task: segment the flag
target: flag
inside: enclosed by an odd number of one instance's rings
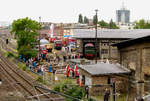
[[[54,31],[54,24],[51,24],[50,29],[50,35],[48,36],[53,37]]]

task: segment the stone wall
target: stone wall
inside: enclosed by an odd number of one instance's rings
[[[126,47],[119,50],[120,64],[124,65],[125,67],[135,71],[135,75],[132,78],[134,79],[134,83],[135,81],[144,80],[144,75],[150,75],[150,61],[149,63],[150,59],[150,43],[148,42],[144,42],[142,43],[137,44],[130,46]],[[144,95],[144,84],[135,83],[137,84],[133,85],[136,87],[136,91],[137,95],[141,95],[140,96]],[[150,81],[150,78],[149,79]]]
[[[91,94],[94,95],[99,95],[103,96],[106,88],[109,88],[110,90],[110,86],[107,85],[107,86],[101,86],[99,85],[104,85],[105,84],[106,85],[108,80],[108,77],[106,76],[94,76],[96,77],[92,77],[92,83],[93,85],[97,85],[98,86],[93,86],[91,90]]]
[[[108,88],[109,90],[113,90],[112,89],[110,86],[109,84],[108,86],[108,79],[109,77],[111,82],[112,82],[111,78],[115,78],[116,84],[116,92],[120,94],[127,93],[128,87],[128,77],[123,77],[111,75],[107,76],[106,74],[106,76],[102,75],[96,76],[92,76],[88,73],[85,71],[81,69],[80,68],[80,73],[81,77],[83,74],[85,77],[86,79],[86,77],[91,78],[92,82],[92,86],[90,86],[90,91],[89,89],[90,95],[98,95],[103,96],[104,94],[105,89]]]

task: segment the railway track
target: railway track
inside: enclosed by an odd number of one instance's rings
[[[17,50],[16,49],[17,46],[12,43],[11,43],[10,39],[12,39],[12,35],[11,37],[9,30],[0,30],[0,42],[1,46],[3,49],[11,52],[17,54],[17,52],[13,50]],[[6,43],[6,39],[9,39],[9,43],[7,45]]]
[[[13,50],[16,50],[15,46],[13,44],[12,46],[10,42],[7,46],[6,43],[5,44],[4,39],[0,38],[0,44],[2,49],[9,51],[15,54],[17,54],[17,52]]]
[[[20,70],[12,63],[0,54],[0,69],[5,77],[7,77],[8,80],[9,78],[10,83],[17,85],[16,88],[17,89],[21,92],[23,92],[24,96],[25,99],[30,98],[32,98],[32,100],[34,99],[36,101],[63,101],[65,100],[61,97],[55,94],[48,94],[48,93],[43,91],[40,89],[34,87],[34,80],[23,72],[23,71]],[[38,96],[38,95],[42,95],[43,96]]]

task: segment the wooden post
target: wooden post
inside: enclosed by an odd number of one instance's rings
[[[143,83],[139,83],[139,81],[144,81],[144,74],[142,68],[142,55],[143,57],[142,53],[142,49],[140,48],[141,49],[137,49],[137,57],[136,68],[135,75],[136,81],[138,81],[136,84],[136,93],[137,97],[141,97],[140,98],[143,96],[144,92],[144,84]]]

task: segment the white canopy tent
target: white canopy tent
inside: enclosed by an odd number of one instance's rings
[[[40,45],[50,44],[49,43],[49,41],[45,39],[41,39],[40,41]]]

